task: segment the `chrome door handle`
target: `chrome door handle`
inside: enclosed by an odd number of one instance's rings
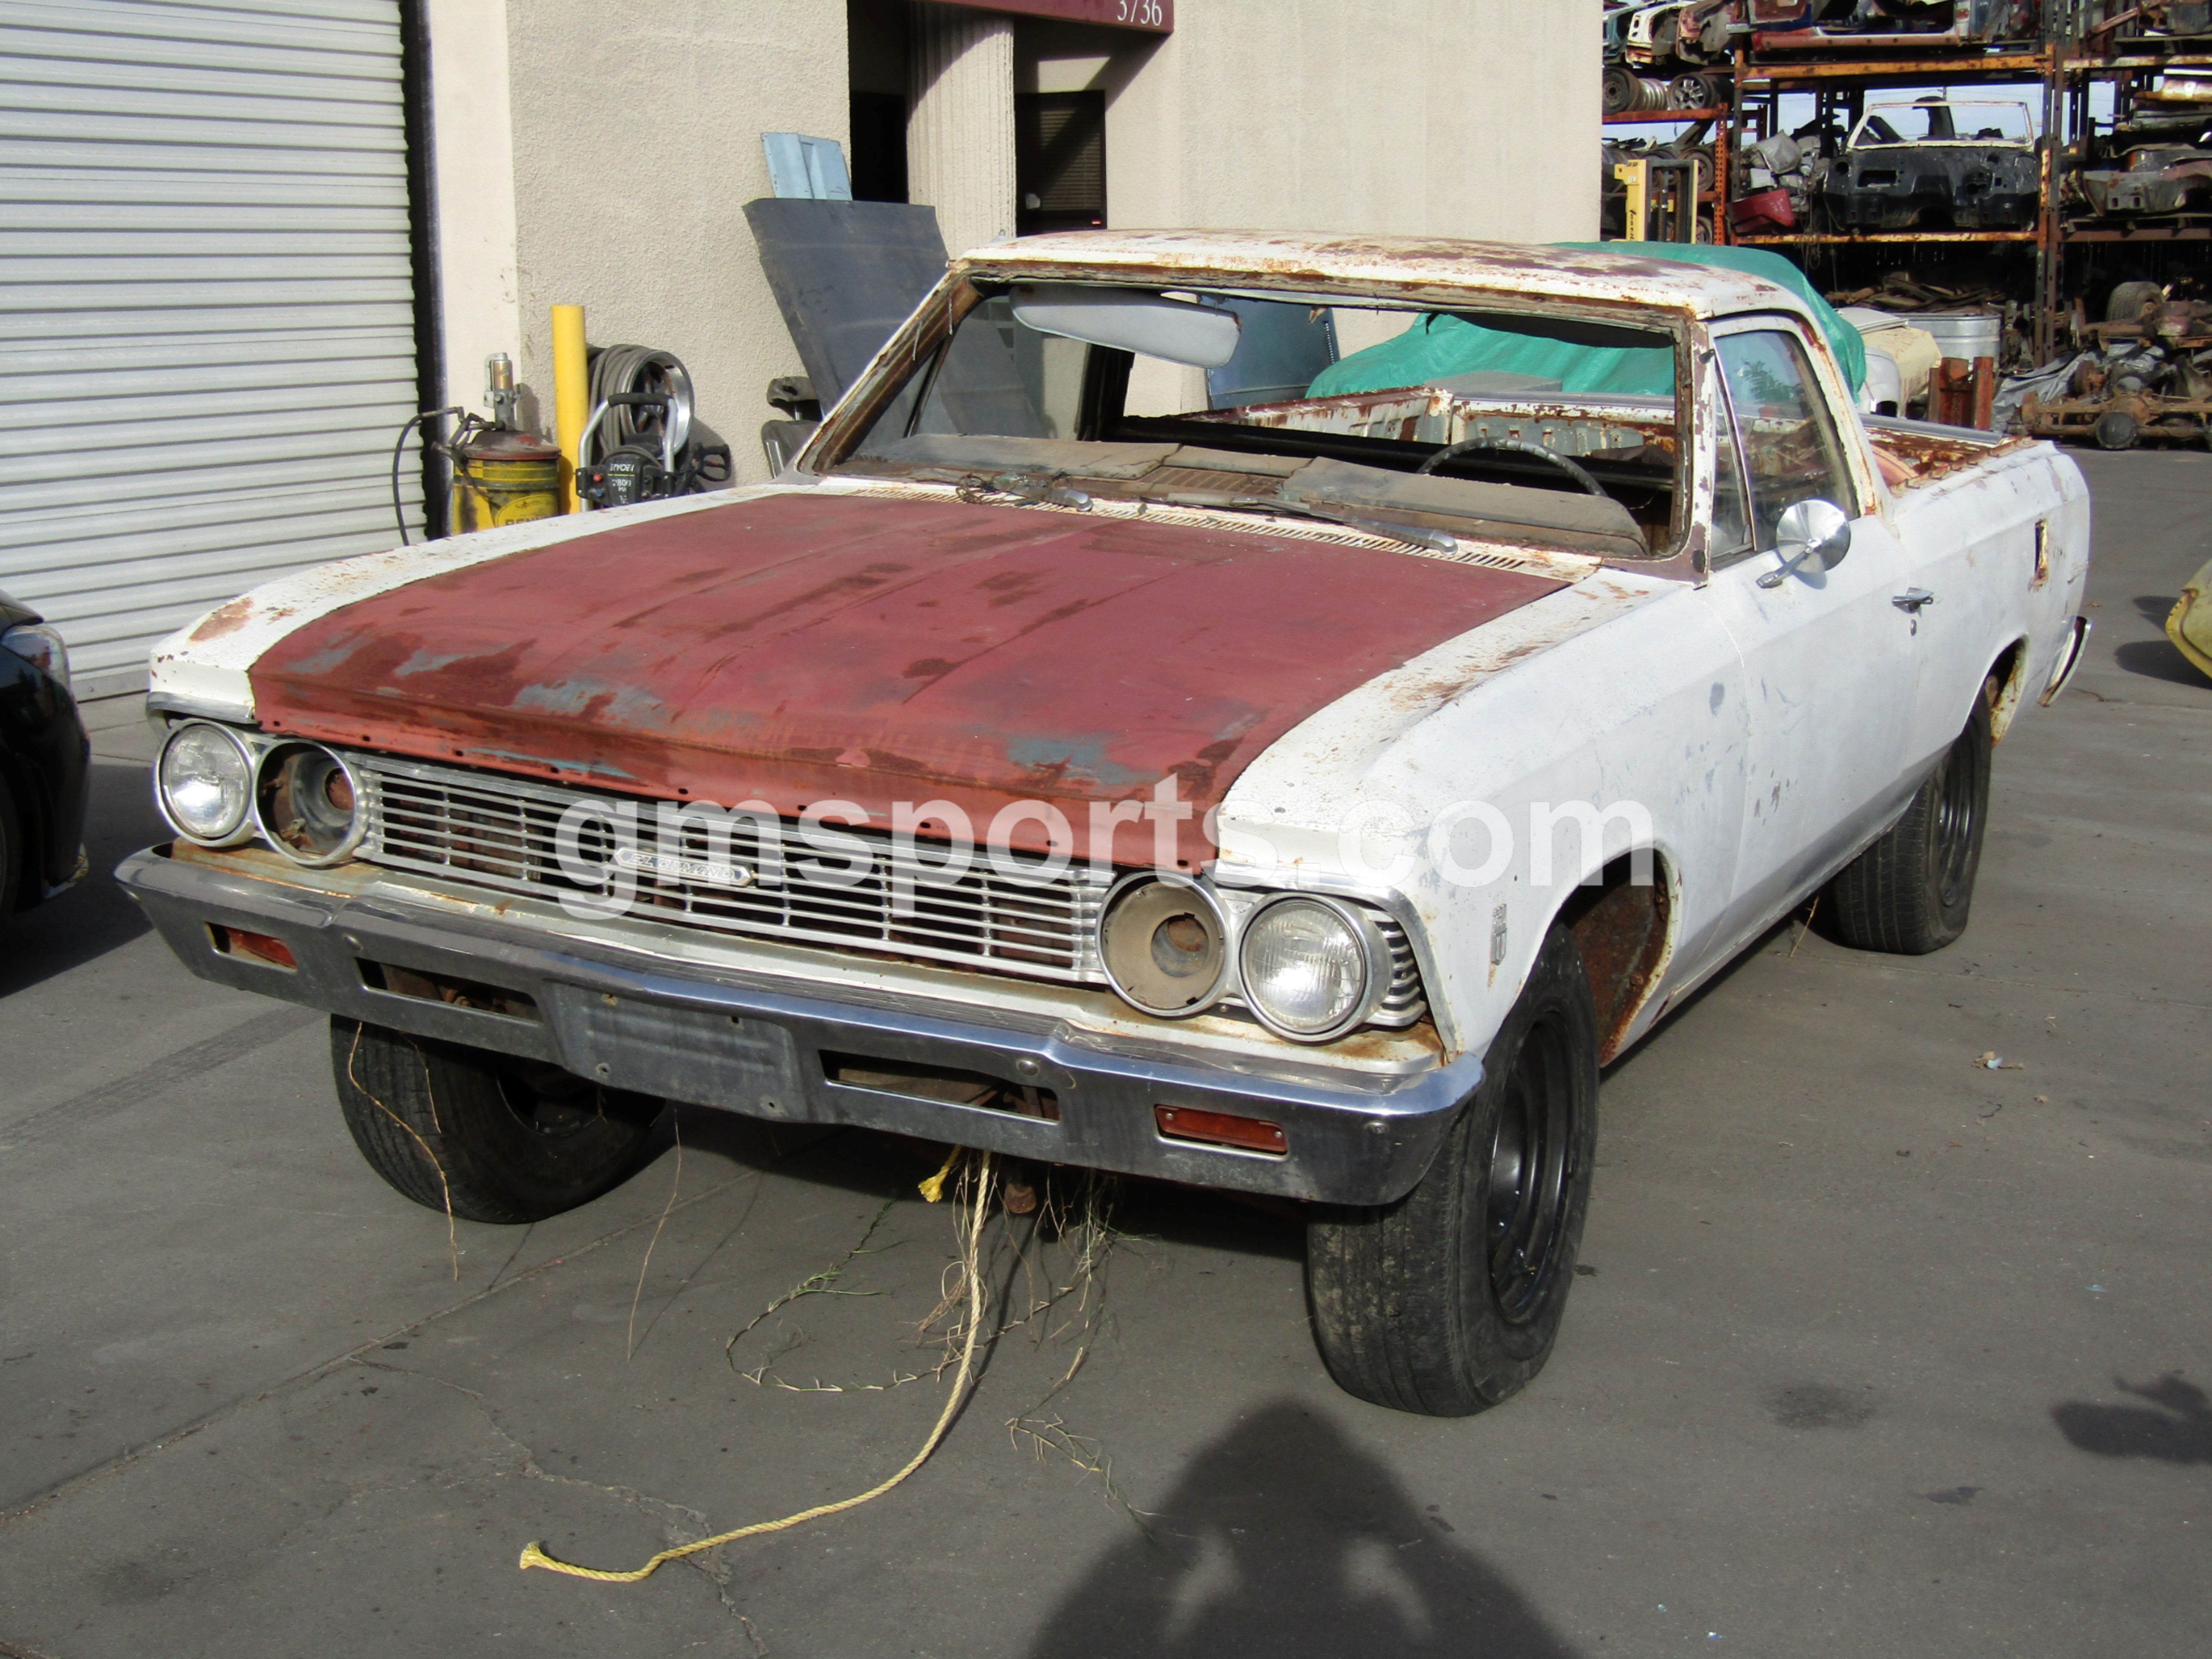
[[[1921,609],[1936,601],[1936,597],[1931,591],[1916,587],[1893,598],[1893,605],[1908,614],[1911,622],[1911,632],[1917,635]]]

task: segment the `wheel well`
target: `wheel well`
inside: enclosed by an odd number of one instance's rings
[[[1637,856],[1626,854],[1606,865],[1595,883],[1577,888],[1558,917],[1575,937],[1590,982],[1599,1036],[1601,1063],[1611,1061],[1621,1049],[1627,1031],[1657,983],[1671,944],[1670,872],[1659,855],[1648,853],[1650,880],[1640,884],[1632,879]]]
[[[2016,640],[2002,651],[1984,678],[1980,694],[1990,700],[1992,743],[2002,741],[2017,709],[2023,692],[2027,656],[2025,640]]]

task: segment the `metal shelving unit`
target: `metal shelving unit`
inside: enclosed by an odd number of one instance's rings
[[[1730,176],[1732,110],[1725,106],[1698,109],[1630,112],[1608,114],[1601,118],[1607,128],[1669,125],[1714,127],[1713,188],[1696,193],[1696,205],[1712,209],[1711,240],[1726,241],[1728,181]]]
[[[2212,70],[2212,40],[2166,40],[2118,34],[2111,25],[2091,30],[2081,0],[2045,0],[2043,40],[1910,57],[1854,55],[1841,43],[1831,51],[1758,53],[1748,40],[1736,52],[1726,73],[1732,94],[1727,108],[1641,112],[1605,117],[1607,127],[1710,121],[1714,125],[1716,189],[1699,200],[1712,206],[1711,233],[1714,241],[1793,252],[1884,247],[2016,252],[2033,261],[2013,286],[2030,315],[2037,361],[2047,361],[2073,315],[2066,297],[2069,249],[2106,247],[2160,248],[2212,241],[2212,214],[2177,215],[2154,222],[2068,222],[2063,200],[2065,161],[2084,155],[2096,134],[2089,90],[2100,80],[2114,83],[2116,111],[2132,109],[2137,93],[2169,71]],[[1729,203],[1741,198],[1737,174],[1751,146],[1779,131],[1781,99],[1788,94],[1812,94],[1823,149],[1831,154],[1863,112],[1869,93],[1998,87],[2019,87],[2040,102],[2040,175],[2036,222],[2029,228],[2006,230],[1931,228],[1881,232],[1784,231],[1738,235],[1730,222]]]
[[[1817,120],[1823,138],[1850,131],[1863,115],[1869,93],[2032,85],[2041,96],[2037,223],[2032,228],[2012,230],[1935,228],[1866,233],[1802,232],[1741,237],[1742,245],[1787,247],[1904,246],[2015,248],[2032,251],[2035,350],[2039,361],[2048,356],[2054,329],[2050,291],[2057,272],[2060,229],[2057,153],[2048,136],[2058,129],[2066,59],[2059,40],[2051,37],[2033,51],[2014,46],[1977,53],[1952,52],[1917,58],[1780,60],[1755,61],[1740,52],[1735,80],[1739,154],[1747,104],[1757,112],[1763,137],[1778,127],[1779,100],[1789,93],[1814,94]]]

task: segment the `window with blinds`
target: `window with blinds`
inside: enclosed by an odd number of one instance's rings
[[[1105,93],[1092,90],[1066,93],[1018,94],[1015,100],[1018,234],[1102,226],[1106,223]]]

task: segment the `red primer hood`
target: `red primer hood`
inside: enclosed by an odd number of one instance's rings
[[[787,815],[832,799],[856,804],[888,828],[893,803],[949,799],[971,815],[978,836],[1006,804],[1039,799],[1060,807],[1085,858],[1091,802],[1144,799],[1170,774],[1195,812],[1179,830],[1179,859],[1194,867],[1213,852],[1204,819],[1245,766],[1297,722],[1384,671],[1561,586],[1547,578],[1292,537],[1020,508],[800,491],[605,532],[427,578],[308,623],[264,653],[250,674],[265,726],[330,741],[669,799],[766,800]],[[1115,862],[1152,862],[1152,824],[1118,828]],[[1012,836],[1016,845],[1043,844],[1033,821]]]

